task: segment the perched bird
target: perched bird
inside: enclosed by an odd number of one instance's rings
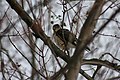
[[[75,35],[76,34],[74,34],[67,29],[60,28],[62,27],[58,24],[54,24],[56,25],[53,25],[53,29],[54,33],[53,36],[56,43],[62,50],[68,50],[70,48],[75,48],[77,44],[77,39]],[[87,47],[86,49],[90,51],[91,50]]]

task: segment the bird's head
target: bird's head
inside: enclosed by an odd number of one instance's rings
[[[59,24],[55,24],[54,26],[53,24],[53,28],[54,32],[56,32],[61,29],[60,25]]]

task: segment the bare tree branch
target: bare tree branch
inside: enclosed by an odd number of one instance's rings
[[[88,74],[84,72],[81,68],[82,65],[97,65],[104,66],[111,69],[115,70],[119,72],[120,68],[119,70],[119,65],[115,64],[117,63],[112,63],[106,60],[104,61],[105,60],[93,59],[83,59],[84,52],[83,51],[87,45],[88,44],[89,44],[91,40],[90,39],[94,40],[93,39],[93,38],[92,34],[97,22],[97,20],[101,13],[102,8],[104,4],[104,1],[106,0],[96,0],[93,6],[93,7],[90,12],[88,17],[85,22],[81,30],[81,33],[80,33],[78,42],[77,47],[71,59],[69,56],[65,55],[65,53],[56,46],[44,32],[42,28],[41,22],[37,20],[32,20],[32,18],[24,11],[16,0],[6,0],[9,4],[17,13],[28,26],[29,27],[32,29],[35,34],[36,35],[49,47],[55,57],[55,58],[59,57],[63,59],[64,61],[68,63],[65,67],[61,69],[54,75],[50,78],[52,80],[58,78],[62,73],[62,75],[67,73],[67,80],[76,80],[78,76],[78,73],[80,73],[89,80],[93,80],[93,78]],[[105,28],[105,26],[109,23],[112,18],[116,17],[115,16],[119,11],[120,10],[116,10],[116,11],[110,18],[110,20],[107,21],[97,32],[94,36],[95,37],[101,30]],[[17,49],[17,48],[13,42],[11,40],[9,36],[9,38],[13,46]],[[22,56],[26,58],[21,52],[21,51],[17,50],[21,53]],[[45,76],[42,77],[46,78]]]
[[[78,39],[80,41],[78,41],[76,49],[74,54],[68,65],[69,65],[69,69],[67,75],[67,80],[76,80],[78,75],[81,64],[83,59],[83,55],[84,55],[83,49],[85,49],[85,48],[89,42],[87,42],[91,39],[93,30],[94,30],[98,17],[99,17],[103,7],[105,0],[96,0],[87,18],[87,19],[84,24],[81,30],[81,32]]]

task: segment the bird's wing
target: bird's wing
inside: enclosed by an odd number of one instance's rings
[[[57,31],[56,34],[63,42],[68,43],[69,42],[76,46],[77,39],[76,36],[67,29],[61,29]]]

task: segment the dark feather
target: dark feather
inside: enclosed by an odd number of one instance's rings
[[[73,33],[72,33],[67,29],[61,29],[57,31],[56,34],[62,41],[66,44],[69,42],[76,46],[77,39]]]

